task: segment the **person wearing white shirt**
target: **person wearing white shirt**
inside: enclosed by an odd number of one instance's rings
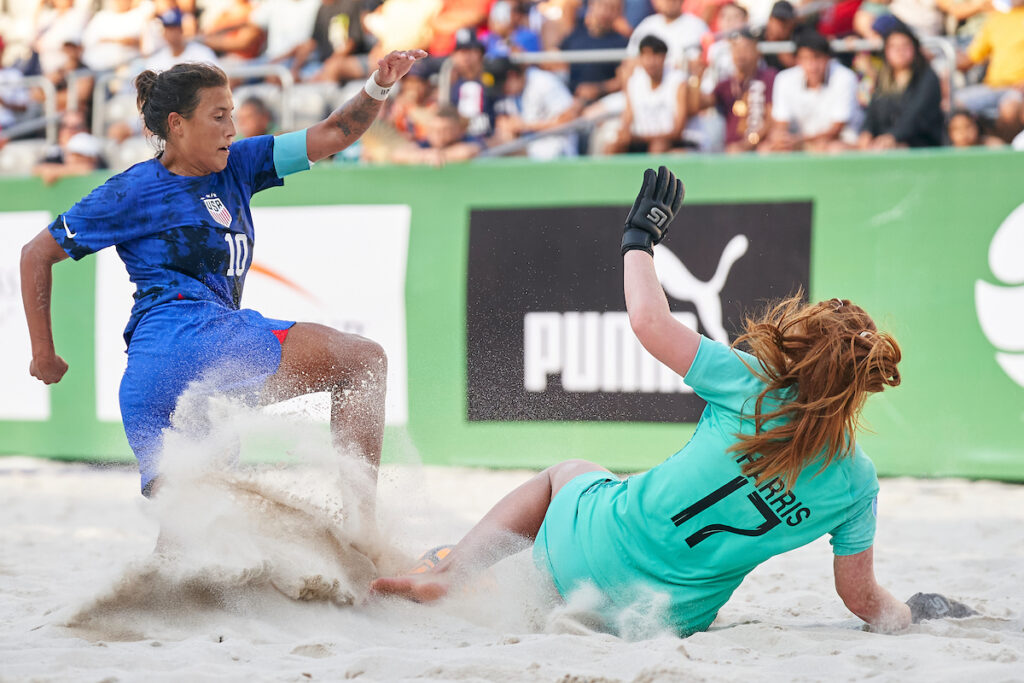
[[[653,0],[653,5],[656,13],[649,16],[638,24],[631,35],[627,48],[628,57],[635,58],[640,54],[640,41],[648,35],[653,35],[665,42],[668,47],[667,66],[687,72],[689,60],[700,55],[702,37],[711,30],[704,21],[694,15],[682,12],[683,0]]]
[[[94,15],[87,25],[82,36],[83,60],[86,66],[95,71],[111,70],[131,62],[141,56],[140,48],[142,35],[153,12],[152,2],[144,0],[133,8],[133,0],[112,0],[110,9],[104,9]]]
[[[496,104],[496,137],[500,140],[511,140],[523,135],[538,133],[569,122],[576,116],[575,101],[571,93],[559,78],[550,72],[538,68],[512,63],[504,59],[492,71],[500,82],[505,98]],[[548,160],[559,157],[576,156],[578,139],[574,133],[540,138],[527,146],[527,156],[536,160]]]
[[[250,16],[250,21],[267,33],[267,42],[264,57],[273,62],[288,62],[295,54],[297,49],[312,37],[315,21],[322,0],[266,0],[254,8]]]
[[[208,47],[200,43],[187,41],[185,38],[182,24],[183,20],[183,13],[178,8],[174,7],[159,15],[159,19],[163,26],[163,37],[167,45],[146,60],[145,68],[157,71],[167,70],[176,64],[187,62],[204,62],[217,65],[218,61],[215,53]]]
[[[666,65],[667,45],[654,35],[644,37],[641,42],[638,68],[634,70],[627,83],[626,90],[626,108],[623,114],[618,138],[609,151],[616,153],[636,152],[645,153],[663,153],[683,146],[682,133],[687,120],[686,111],[686,78],[681,71]]]
[[[855,137],[863,115],[856,100],[858,81],[854,73],[831,58],[831,50],[827,39],[816,31],[808,30],[797,36],[796,66],[779,73],[774,82],[772,100],[772,127],[767,140],[761,146],[762,151],[826,151],[840,148],[840,141],[850,143]]]
[[[88,23],[89,15],[84,9],[75,7],[73,0],[53,0],[52,6],[41,5],[36,15],[34,27],[35,37],[32,47],[39,56],[41,70],[45,74],[53,74],[66,65],[67,57],[63,48],[67,41],[80,41],[85,27]]]

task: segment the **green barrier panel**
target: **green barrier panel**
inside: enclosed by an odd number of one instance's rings
[[[407,311],[409,418],[407,427],[387,429],[385,458],[403,456],[411,443],[426,462],[501,467],[538,467],[570,457],[590,458],[618,470],[643,470],[678,450],[692,433],[693,424],[541,421],[468,421],[466,350],[467,259],[471,210],[625,206],[633,201],[642,169],[659,161],[668,162],[687,184],[687,206],[791,202],[812,203],[810,294],[812,298],[846,297],[862,305],[901,342],[903,385],[868,400],[861,441],[883,475],[959,476],[1024,480],[1024,387],[1009,374],[1024,344],[993,346],[979,322],[974,298],[978,280],[1001,286],[1022,284],[990,270],[989,247],[998,228],[1024,200],[1018,181],[1024,171],[1024,154],[983,151],[943,151],[833,157],[624,157],[537,164],[517,159],[441,168],[364,167],[320,169],[255,197],[254,207],[322,204],[409,204],[412,215],[407,276]],[[92,364],[92,266],[85,263],[55,269],[55,289],[75,293],[55,305],[55,336],[75,372],[52,389],[52,417],[49,423],[0,422],[0,452],[119,459],[129,455],[119,426],[95,422]],[[0,182],[2,211],[63,210],[103,178],[65,180],[54,188],[44,188],[33,179]],[[1024,328],[1024,306],[1014,309],[1009,295],[1006,310],[987,313],[1012,332]],[[686,224],[672,225],[672,249],[681,254],[686,250]]]

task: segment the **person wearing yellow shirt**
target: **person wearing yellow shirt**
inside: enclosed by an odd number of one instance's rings
[[[1021,131],[1024,108],[1024,0],[996,0],[993,4],[995,10],[989,14],[961,60],[960,67],[965,68],[987,62],[987,71],[983,82],[960,89],[955,94],[956,105],[977,114],[994,120],[996,133],[1007,142]]]

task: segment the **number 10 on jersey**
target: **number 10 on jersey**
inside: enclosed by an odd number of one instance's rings
[[[228,233],[223,236],[228,245],[229,253],[228,267],[225,275],[230,277],[235,276],[240,277],[244,275],[248,258],[248,243],[247,236],[242,233]]]

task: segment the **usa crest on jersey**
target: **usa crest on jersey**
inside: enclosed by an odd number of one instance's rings
[[[219,197],[214,194],[203,196],[202,200],[211,216],[215,221],[226,228],[231,226],[232,218],[229,212]]]

